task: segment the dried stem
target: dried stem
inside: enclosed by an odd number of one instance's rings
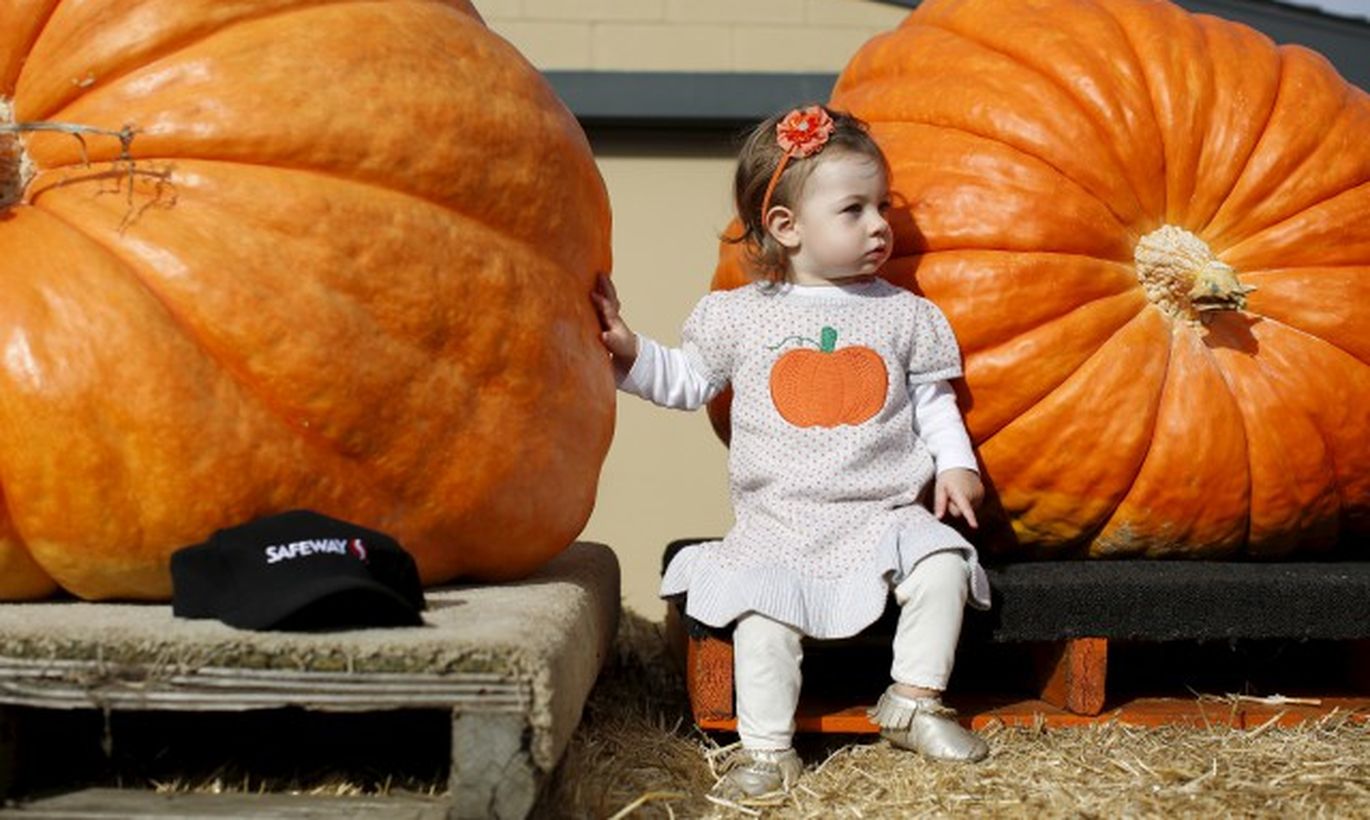
[[[130,123],[117,130],[106,129],[82,124],[50,121],[34,121],[0,124],[0,133],[49,132],[71,135],[79,143],[83,168],[91,166],[86,139],[87,135],[111,137],[118,139],[121,147],[119,155],[111,161],[119,181],[127,180],[127,202],[129,209],[121,221],[119,229],[121,233],[149,207],[162,201],[162,197],[169,184],[170,168],[150,170],[140,168],[131,153],[131,146],[139,130]],[[135,177],[140,175],[156,179],[153,200],[137,209],[133,200]],[[175,198],[173,191],[172,204]]]
[[[121,150],[118,160],[132,162],[130,151],[131,145],[137,130],[131,125],[126,124],[123,128],[117,131],[79,124],[47,121],[35,121],[0,125],[0,133],[9,133],[38,132],[42,131],[64,133],[75,137],[81,146],[82,164],[88,167],[90,163],[85,138],[86,134],[115,137],[120,140]]]

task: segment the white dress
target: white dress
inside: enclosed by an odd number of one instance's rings
[[[952,330],[935,304],[878,279],[855,288],[807,288],[803,296],[786,286],[755,285],[712,293],[700,301],[684,325],[681,348],[688,365],[711,385],[708,395],[731,383],[733,391],[729,469],[735,524],[722,540],[686,547],[673,558],[662,581],[662,596],[686,594],[686,614],[706,624],[722,627],[749,611],[759,612],[817,638],[845,637],[859,632],[884,612],[891,581],[898,582],[926,555],[943,550],[961,551],[971,567],[969,604],[988,609],[990,587],[973,548],[959,533],[937,520],[917,499],[934,475],[934,463],[924,442],[915,435],[910,388],[961,375],[959,351]]]

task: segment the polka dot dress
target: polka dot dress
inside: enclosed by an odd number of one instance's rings
[[[959,349],[943,314],[931,302],[879,279],[853,288],[809,289],[802,295],[785,286],[756,285],[705,296],[685,323],[681,347],[694,368],[716,385],[733,385],[729,470],[735,524],[723,540],[686,548],[673,559],[663,579],[662,596],[686,593],[686,613],[707,624],[722,627],[749,610],[759,612],[821,639],[851,636],[878,618],[885,606],[891,578],[897,581],[928,553],[949,549],[963,552],[972,565],[970,604],[988,608],[988,584],[970,543],[917,502],[934,473],[932,457],[914,433],[910,385],[961,376]]]

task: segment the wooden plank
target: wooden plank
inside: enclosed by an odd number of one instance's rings
[[[801,698],[795,717],[797,731],[804,732],[850,734],[878,734],[879,728],[866,717],[866,709],[874,704],[834,704],[830,702],[816,702],[806,698]],[[731,714],[695,720],[699,728],[711,731],[736,731],[737,723],[735,715]]]
[[[12,808],[0,809],[0,818],[19,820],[39,820],[61,818],[65,820],[109,820],[113,818],[175,818],[215,820],[262,818],[266,820],[358,820],[445,820],[448,815],[447,800],[412,796],[358,797],[338,797],[233,793],[186,793],[172,794],[138,790],[88,789],[22,803]]]
[[[501,820],[521,820],[531,812],[545,777],[534,764],[528,748],[529,733],[527,719],[524,715],[478,712],[466,713],[456,712],[453,717],[452,764],[450,782],[453,818],[497,818]]]
[[[360,711],[378,709],[482,709],[492,711],[527,711],[532,699],[529,683],[498,675],[460,672],[449,675],[414,673],[351,673],[221,668],[210,667],[181,673],[148,665],[112,666],[96,660],[40,660],[0,657],[0,704],[61,709],[166,709],[192,711],[237,711],[295,706],[322,711]]]
[[[982,730],[996,723],[1017,727],[1070,728],[1112,722],[1141,727],[1177,726],[1204,728],[1220,726],[1249,730],[1273,721],[1273,726],[1290,727],[1336,715],[1344,715],[1353,722],[1370,723],[1370,697],[1318,697],[1317,705],[1272,705],[1228,701],[1223,699],[1169,698],[1137,698],[1126,701],[1096,715],[1079,715],[1040,700],[1024,700],[1011,702],[973,701],[962,705],[963,718],[968,715],[972,729]]]
[[[1041,647],[1037,653],[1038,674],[1041,700],[1079,715],[1098,715],[1104,705],[1107,661],[1107,640],[1103,638],[1077,638]]]
[[[688,692],[696,722],[726,720],[734,718],[733,661],[733,643],[711,636],[700,638],[688,638],[686,679]]]
[[[169,681],[192,680],[201,682],[220,678],[234,683],[251,680],[266,683],[317,685],[322,682],[346,684],[364,680],[368,685],[379,683],[419,686],[424,685],[444,686],[456,683],[475,686],[500,683],[510,679],[508,675],[462,671],[447,674],[411,672],[400,673],[341,671],[336,672],[289,669],[264,669],[233,667],[198,667],[188,672],[173,672],[178,667],[147,664],[112,664],[101,660],[43,659],[0,656],[0,678],[45,678],[78,675],[87,678],[94,674],[100,679],[165,680]]]
[[[225,694],[111,692],[107,690],[77,690],[64,692],[46,691],[33,697],[7,692],[5,702],[10,705],[69,710],[103,708],[123,710],[169,710],[193,712],[227,711],[232,712],[281,708],[293,706],[315,711],[339,712],[380,711],[399,709],[451,709],[455,702],[448,696],[402,696],[386,698],[366,695],[346,696],[301,693],[298,697],[285,697],[277,693],[245,693]],[[491,697],[462,701],[462,705],[488,711],[522,713],[527,710],[527,697],[510,695],[502,698]]]

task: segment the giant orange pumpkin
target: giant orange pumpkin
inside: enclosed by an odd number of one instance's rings
[[[1325,59],[1301,47],[1279,47],[1249,28],[1155,0],[927,0],[896,30],[873,39],[851,60],[834,89],[832,104],[866,119],[891,161],[896,250],[883,275],[931,298],[946,312],[965,353],[962,407],[1019,552],[1031,556],[1273,556],[1331,548],[1345,535],[1370,531],[1370,97],[1341,79]],[[734,252],[725,252],[715,286],[734,287],[745,278]]]
[[[4,124],[57,122],[132,135],[124,141],[88,130],[82,143],[68,134],[23,129],[0,148],[0,599],[38,597],[59,586],[85,597],[163,598],[169,594],[168,554],[220,527],[291,507],[309,507],[391,532],[415,554],[425,581],[510,578],[528,573],[563,548],[586,521],[613,424],[613,386],[588,296],[596,272],[609,267],[608,201],[582,132],[536,71],[483,23],[468,2],[321,2],[313,0],[9,0],[0,19],[0,114]]]

